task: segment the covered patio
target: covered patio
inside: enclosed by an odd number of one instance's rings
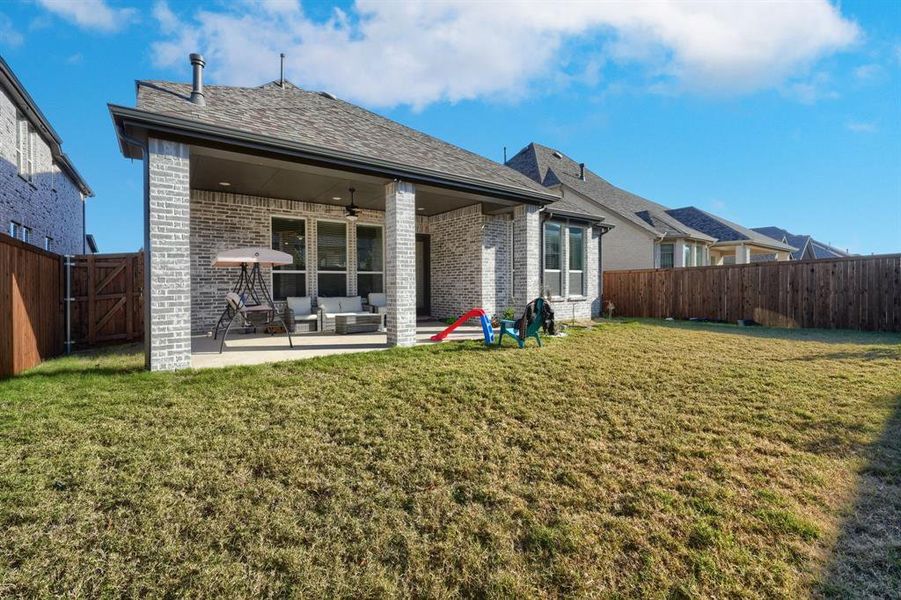
[[[375,351],[390,348],[386,332],[363,333],[340,335],[330,332],[311,332],[292,335],[294,347],[290,347],[284,334],[269,335],[264,333],[236,333],[227,339],[224,352],[219,353],[219,342],[206,335],[193,337],[191,343],[191,367],[196,368],[208,368],[288,361],[339,354]],[[429,345],[441,342],[431,342],[429,338],[447,327],[444,323],[432,320],[424,320],[416,323],[416,345]],[[452,332],[444,341],[483,340],[482,331],[476,319]]]

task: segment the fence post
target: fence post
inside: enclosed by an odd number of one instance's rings
[[[71,270],[73,265],[74,255],[64,255],[65,279],[65,293],[64,297],[65,309],[65,330],[66,334],[65,343],[65,355],[71,354],[73,344],[71,330],[71,307],[74,300],[72,293],[72,289]]]

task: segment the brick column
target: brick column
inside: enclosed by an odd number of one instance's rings
[[[415,189],[412,183],[396,181],[385,185],[385,232],[386,254],[385,260],[387,305],[387,341],[390,346],[413,346],[416,341],[416,293],[415,248],[416,221],[415,208]]]
[[[151,371],[164,371],[191,367],[190,221],[189,146],[181,143],[149,138],[145,161],[145,365]]]
[[[514,303],[518,312],[530,301],[538,297],[541,293],[541,280],[540,215],[538,207],[530,205],[520,205],[515,207],[513,223],[514,235]]]

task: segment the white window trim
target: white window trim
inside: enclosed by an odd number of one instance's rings
[[[14,239],[19,239],[21,234],[22,226],[20,223],[14,221],[10,221],[9,226],[9,235]]]
[[[32,229],[26,226],[22,226],[22,235],[21,240],[27,243],[31,243],[32,233]]]
[[[675,264],[675,256],[676,258],[675,249],[675,243],[667,242],[658,244],[658,268],[674,268]],[[672,248],[672,253],[671,255],[672,263],[669,267],[664,267],[662,259],[663,258],[663,254],[662,250],[663,246],[668,246]]]
[[[16,111],[16,159],[17,173],[24,178],[25,160],[25,136],[23,133],[24,126],[27,123],[20,112]]]
[[[382,253],[382,271],[365,271],[359,270],[359,264],[356,264],[358,268],[356,272],[357,282],[357,291],[359,296],[359,275],[371,275],[378,274],[382,276],[382,285],[383,291],[380,293],[385,293],[386,284],[385,277],[386,249],[385,228],[383,224],[375,223],[361,223],[357,222],[355,225],[355,234],[354,236],[355,242],[358,242],[358,231],[360,227],[372,227],[381,229]],[[358,262],[358,248],[354,248],[355,256]]]
[[[583,226],[570,224],[566,226],[567,233],[566,237],[567,245],[566,285],[567,298],[571,300],[583,300],[587,298],[587,288],[585,276],[585,267],[587,264],[587,244],[588,228]],[[570,269],[570,238],[572,229],[577,229],[582,231],[582,261],[583,269],[579,270],[574,270]],[[570,282],[570,274],[579,273],[582,277],[582,292],[577,294],[572,294],[569,288]]]
[[[316,248],[316,263],[315,267],[316,273],[316,284],[317,298],[319,295],[319,274],[345,274],[345,294],[350,290],[350,271],[349,267],[350,263],[350,240],[348,220],[315,218],[317,224],[316,232],[316,238],[313,242]],[[345,239],[346,265],[344,271],[326,270],[320,270],[318,266],[319,251],[318,246],[319,229],[318,224],[321,222],[342,223],[345,227]]]
[[[560,264],[563,268],[564,256],[564,233],[566,226],[565,222],[549,220],[542,223],[541,250],[542,282],[542,293],[550,287],[545,285],[545,279],[544,275],[547,273],[556,273],[560,275],[560,294],[556,295],[551,295],[551,300],[564,300],[564,286],[566,283],[564,279],[564,269],[548,269],[546,266],[546,253],[547,225],[557,225],[560,229]]]
[[[27,131],[27,153],[26,157],[27,163],[27,179],[29,182],[33,182],[35,169],[34,165],[35,159],[35,141],[36,133],[30,123],[26,123]]]
[[[53,238],[49,237],[50,236],[45,236],[44,239],[44,249],[47,251],[52,251]]]
[[[308,218],[288,215],[274,214],[270,214],[269,225],[270,225],[268,238],[270,248],[272,243],[272,235],[273,229],[272,224],[274,219],[280,219],[304,222],[305,244],[305,261],[308,266],[309,252],[309,229],[307,219]],[[270,283],[270,296],[277,302],[282,300],[275,300],[274,285],[275,274],[303,274],[304,278],[306,295],[309,297],[310,285],[308,272],[310,267],[303,270],[291,269],[271,269],[272,277]]]

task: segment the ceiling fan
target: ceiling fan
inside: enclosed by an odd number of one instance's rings
[[[351,187],[349,191],[351,195],[351,199],[350,204],[345,207],[346,216],[347,220],[352,221],[356,221],[358,217],[360,210],[361,209],[354,204],[354,198],[355,188]]]

